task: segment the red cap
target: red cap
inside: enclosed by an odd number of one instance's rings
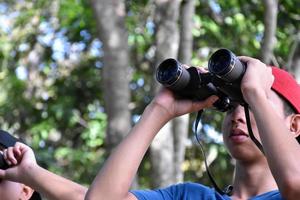
[[[281,69],[277,67],[272,67],[272,75],[273,73],[275,79],[272,88],[275,91],[291,104],[297,113],[300,113],[300,86],[293,77],[293,76],[286,71]]]

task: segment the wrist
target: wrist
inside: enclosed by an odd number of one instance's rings
[[[245,88],[242,90],[243,96],[246,102],[250,105],[257,104],[257,102],[261,99],[267,99],[267,96],[264,90],[255,88]]]
[[[27,185],[32,186],[32,183],[33,185],[35,179],[40,173],[40,172],[44,169],[37,164],[35,163],[33,164],[25,165],[22,170],[23,172],[21,176],[23,177],[22,180],[23,178],[22,182]]]
[[[154,115],[154,117],[158,120],[162,121],[166,123],[167,122],[173,118],[175,117],[165,108],[165,107],[160,104],[155,102],[152,102],[146,107],[145,112],[147,113],[151,116]]]

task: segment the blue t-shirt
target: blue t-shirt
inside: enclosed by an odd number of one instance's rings
[[[230,196],[226,195],[221,195],[213,189],[200,184],[187,182],[187,183],[178,184],[170,186],[166,188],[154,190],[134,190],[130,192],[135,195],[138,200],[231,200]],[[251,198],[248,200],[283,200],[278,190],[274,190],[276,191],[271,191]]]

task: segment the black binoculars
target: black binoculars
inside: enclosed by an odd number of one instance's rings
[[[15,145],[15,143],[19,141],[19,140],[7,132],[2,130],[0,130],[0,148],[5,149],[9,147],[11,147]],[[0,169],[5,169],[9,168],[8,164],[6,162],[1,152],[0,154]]]
[[[238,103],[242,105],[245,103],[240,87],[241,80],[246,70],[246,65],[237,58],[234,53],[227,49],[219,49],[210,56],[208,63],[208,73],[202,73],[195,67],[186,68],[178,61],[172,58],[164,60],[158,67],[156,73],[156,77],[157,81],[174,92],[178,96],[184,98],[196,100],[203,100],[212,95],[217,95],[220,99],[213,104],[220,111],[228,111],[234,104]]]

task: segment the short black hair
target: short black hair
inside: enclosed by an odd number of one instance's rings
[[[293,114],[297,114],[297,112],[291,104],[285,99],[279,95],[279,96],[283,103],[284,113],[286,117]]]
[[[290,103],[284,98],[276,92],[279,97],[282,101],[283,103],[284,113],[285,117],[290,116],[288,115],[296,114],[298,113]],[[300,135],[296,137],[296,139],[300,145]]]

